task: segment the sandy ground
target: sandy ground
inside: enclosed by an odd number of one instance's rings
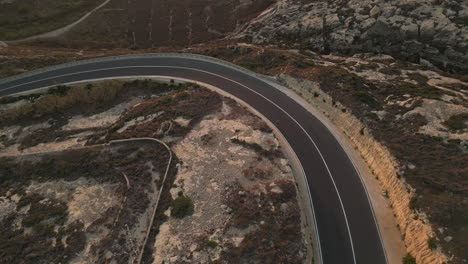
[[[462,133],[453,133],[448,130],[442,123],[447,120],[452,116],[458,114],[464,113],[468,113],[468,109],[463,106],[445,102],[437,100],[424,99],[422,105],[404,114],[402,118],[407,118],[412,115],[419,114],[423,116],[427,119],[428,123],[420,128],[419,132],[425,134],[433,136],[438,136],[453,139],[468,140],[468,132]]]
[[[74,116],[70,118],[68,124],[61,129],[68,130],[89,128],[98,127],[108,126],[116,122],[120,116],[125,110],[134,105],[142,101],[142,98],[132,98],[131,100],[117,105],[110,109],[101,113],[86,117],[78,115],[79,116]]]

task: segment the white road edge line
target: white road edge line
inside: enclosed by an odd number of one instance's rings
[[[339,199],[340,203],[344,216],[347,228],[351,246],[353,257],[353,262],[356,264],[356,260],[351,232],[349,226],[349,224],[344,206],[340,195],[335,182],[327,164],[323,156],[318,147],[314,141],[304,128],[300,124],[297,120],[296,120],[288,113],[282,108],[272,101],[256,91],[238,82],[223,76],[217,74],[202,70],[192,68],[188,67],[172,66],[126,66],[124,67],[118,67],[104,68],[96,70],[84,71],[76,72],[68,74],[59,75],[52,77],[42,79],[21,84],[0,90],[0,91],[4,91],[16,88],[17,87],[26,85],[37,82],[53,79],[61,77],[74,75],[86,73],[103,71],[108,70],[124,69],[133,68],[170,68],[183,69],[201,72],[211,75],[213,75],[232,82],[241,86],[247,89],[263,98],[282,111],[296,123],[307,136],[312,143],[319,154],[326,168],[330,178],[331,179]]]
[[[366,193],[367,198],[370,205],[373,216],[374,222],[375,222],[381,244],[383,250],[386,263],[389,263],[386,248],[381,233],[378,220],[377,220],[372,201],[369,194],[367,186],[364,181],[364,179],[354,160],[352,155],[350,155],[351,149],[348,150],[345,146],[346,145],[334,131],[333,127],[327,122],[319,115],[314,113],[302,105],[306,104],[310,104],[306,100],[301,97],[298,102],[297,98],[291,98],[304,107],[307,111],[313,115],[330,131],[333,136],[341,146],[343,150],[347,155],[359,177],[362,185]],[[273,83],[269,84],[286,95],[289,96],[284,90],[279,84]]]

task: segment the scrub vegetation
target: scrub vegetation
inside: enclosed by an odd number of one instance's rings
[[[179,196],[172,202],[171,215],[172,217],[179,218],[183,218],[186,216],[193,214],[193,209],[194,211],[192,200],[188,197],[183,196]]]
[[[245,237],[238,246],[233,245],[229,245],[225,255],[223,255],[220,263],[254,263],[258,262],[263,263],[302,263],[303,259],[300,254],[299,239],[302,235],[300,231],[301,220],[300,213],[297,203],[294,202],[296,198],[296,189],[293,182],[288,180],[276,180],[267,188],[266,193],[257,193],[243,190],[238,186],[228,193],[225,204],[232,208],[232,218],[228,224],[236,228],[244,229],[250,227],[256,227],[245,235]],[[280,205],[276,210],[271,210],[271,204]],[[274,185],[279,187],[280,192],[272,191]]]
[[[0,245],[2,251],[0,263],[49,263],[68,262],[78,253],[82,252],[88,243],[93,243],[92,250],[86,253],[89,259],[99,259],[110,252],[115,260],[120,263],[127,262],[135,246],[131,241],[135,239],[133,235],[125,232],[126,228],[134,228],[145,215],[154,202],[151,200],[161,183],[159,178],[153,178],[152,173],[164,174],[169,157],[167,150],[158,142],[137,141],[130,143],[118,143],[105,147],[98,146],[47,154],[34,155],[29,158],[0,157],[0,195],[9,197],[16,196],[20,197],[16,205],[16,209],[0,221],[0,230],[2,234]],[[54,192],[46,194],[32,191],[30,185],[38,186],[62,181],[69,182],[76,182],[83,178],[97,185],[113,184],[118,186],[115,190],[119,205],[111,208],[102,208],[101,217],[85,226],[82,219],[71,221],[71,201],[59,196],[55,197]],[[128,188],[122,174],[125,174],[131,184]],[[93,236],[96,240],[89,242],[88,236]],[[102,234],[102,228],[110,229]],[[87,210],[85,206],[79,210]],[[92,202],[98,204],[98,200]]]

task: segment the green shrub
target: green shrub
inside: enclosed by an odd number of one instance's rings
[[[402,263],[405,264],[416,264],[416,260],[412,255],[408,253],[404,258],[403,256]]]
[[[185,217],[186,216],[193,214],[194,209],[192,200],[188,197],[182,196],[177,197],[172,203],[171,216],[175,218],[179,218],[180,219]]]

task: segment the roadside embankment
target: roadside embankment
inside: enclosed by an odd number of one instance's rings
[[[322,91],[317,83],[311,81],[296,79],[286,75],[280,75],[278,80],[308,102],[314,109],[316,114],[329,126],[335,126],[335,131],[331,130],[346,150],[356,164],[360,156],[369,168],[358,168],[372,203],[383,241],[390,263],[400,263],[402,255],[401,240],[396,237],[395,227],[388,227],[391,222],[395,223],[408,253],[416,258],[417,263],[426,264],[443,263],[447,261],[447,257],[437,249],[430,249],[427,240],[435,235],[431,226],[424,214],[411,209],[410,203],[415,191],[400,174],[400,165],[385,146],[376,141],[359,120],[347,111],[343,111],[343,107],[337,102],[333,105],[332,98]],[[383,215],[388,215],[389,207],[393,212],[394,219],[383,218]],[[381,208],[381,198],[386,197],[388,208]],[[294,93],[286,91],[290,95],[294,97]],[[374,193],[380,193],[377,197]]]

